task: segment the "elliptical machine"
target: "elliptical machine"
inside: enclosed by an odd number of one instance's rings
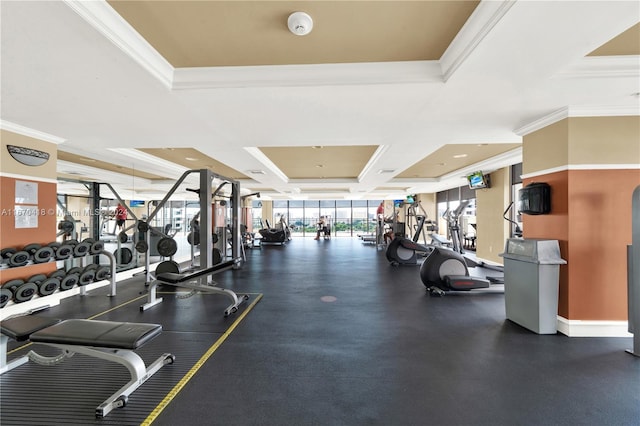
[[[392,266],[405,265],[416,265],[418,262],[418,256],[424,257],[430,254],[433,247],[430,245],[424,245],[417,242],[423,232],[425,225],[428,231],[433,231],[437,232],[437,225],[432,221],[427,219],[427,215],[418,202],[414,202],[409,208],[408,217],[415,216],[416,220],[416,228],[412,239],[404,237],[395,237],[389,244],[386,251],[386,257]],[[419,214],[415,211],[419,208],[423,214]]]
[[[489,280],[477,277],[471,277],[469,273],[466,259],[459,253],[450,249],[434,246],[431,253],[421,265],[420,273],[420,277],[428,292],[433,296],[442,296],[448,291],[468,291],[474,289],[487,288],[491,285]]]
[[[452,236],[453,248],[434,247],[431,253],[421,266],[420,277],[431,296],[442,296],[449,291],[467,291],[475,289],[489,288],[491,284],[504,284],[504,279],[500,277],[490,277],[486,279],[470,276],[468,268],[478,266],[503,272],[503,267],[489,265],[481,261],[475,261],[463,256],[463,250],[462,245],[456,244],[456,240],[460,242],[460,235],[459,218],[463,209],[468,205],[469,201],[463,201],[455,211],[446,216]],[[502,215],[504,219],[515,225],[515,236],[522,237],[522,231],[516,222],[508,218],[507,214],[513,205],[512,201]]]

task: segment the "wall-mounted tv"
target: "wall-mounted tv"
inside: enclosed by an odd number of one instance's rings
[[[143,200],[130,200],[130,204],[129,202],[130,207],[142,207],[145,205],[145,201]]]
[[[467,176],[468,186],[472,189],[476,189],[489,188],[490,184],[488,175],[484,175],[482,171],[477,171]]]
[[[534,215],[548,214],[551,210],[551,192],[550,185],[546,183],[531,183],[519,190],[519,200],[518,211],[523,214]]]

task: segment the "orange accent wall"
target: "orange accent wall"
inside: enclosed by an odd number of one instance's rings
[[[13,247],[19,249],[30,243],[37,243],[45,245],[56,240],[56,191],[58,186],[54,183],[33,181],[26,179],[19,179],[2,176],[0,182],[0,248]],[[16,229],[14,212],[15,202],[15,186],[17,180],[38,183],[38,228],[20,228]],[[12,268],[0,270],[0,284],[15,278],[28,278],[35,274],[53,272],[56,268],[55,262],[26,267]]]
[[[548,215],[535,216],[523,215],[524,238],[549,238],[559,240],[562,256],[569,263],[560,268],[559,316],[573,320],[627,320],[626,246],[631,243],[631,197],[633,190],[640,182],[640,170],[622,169],[601,170],[575,170],[559,172],[523,180],[524,186],[534,181],[550,183],[552,191],[552,212]]]

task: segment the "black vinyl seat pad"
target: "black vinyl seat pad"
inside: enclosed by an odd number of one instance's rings
[[[0,324],[0,332],[4,335],[16,341],[23,341],[28,340],[31,334],[43,329],[59,323],[62,320],[55,318],[50,318],[38,316],[28,315],[3,320]]]
[[[180,274],[168,272],[161,273],[156,276],[157,280],[168,283],[175,284],[189,281],[199,277],[212,274],[216,272],[234,265],[234,261],[227,261],[212,266],[208,268],[204,269],[197,270],[191,273],[185,274]]]
[[[38,331],[32,334],[29,339],[35,343],[43,343],[73,345],[132,350],[142,346],[162,332],[162,326],[158,324],[138,323],[103,321],[78,319],[68,319]]]

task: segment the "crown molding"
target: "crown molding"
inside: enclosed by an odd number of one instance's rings
[[[565,79],[576,78],[601,78],[640,77],[640,55],[623,55],[619,56],[614,56],[584,57],[567,68],[557,73],[553,78],[561,78]]]
[[[145,39],[104,0],[92,1],[70,0],[63,0],[65,4],[81,17],[90,25],[124,52],[167,87],[171,88],[174,69],[165,58],[158,53]]]
[[[442,83],[442,76],[438,61],[402,61],[394,62],[320,64],[282,65],[209,67],[187,68],[178,68],[174,71],[172,90],[196,89],[251,87],[278,87],[301,86],[395,84],[422,83]]]
[[[640,164],[569,164],[546,169],[540,170],[520,175],[521,179],[525,179],[534,178],[560,172],[569,171],[581,171],[588,170],[586,171],[601,170],[640,170]]]
[[[388,145],[379,145],[378,147],[360,173],[357,178],[357,182],[362,182],[366,176],[372,169],[374,165],[383,155],[387,151],[389,147]]]
[[[33,129],[14,123],[4,120],[0,120],[0,129],[12,132],[18,134],[54,144],[62,144],[67,140],[54,135],[53,135]]]
[[[517,1],[481,1],[467,21],[455,37],[440,59],[440,63],[445,83],[465,61],[486,36],[494,27],[506,14]]]
[[[524,136],[533,132],[539,130],[564,119],[572,117],[601,117],[624,116],[636,116],[640,115],[640,105],[624,105],[592,106],[587,105],[579,106],[571,106],[562,108],[514,130],[514,133],[520,136]]]
[[[251,155],[259,161],[269,170],[280,179],[285,183],[289,183],[289,179],[287,175],[278,168],[259,148],[255,147],[245,147],[244,149]]]
[[[485,173],[522,162],[522,147],[519,147],[503,153],[482,161],[477,162],[468,166],[459,169],[441,176],[438,180],[442,181],[463,177],[465,177],[469,174],[482,169]]]

